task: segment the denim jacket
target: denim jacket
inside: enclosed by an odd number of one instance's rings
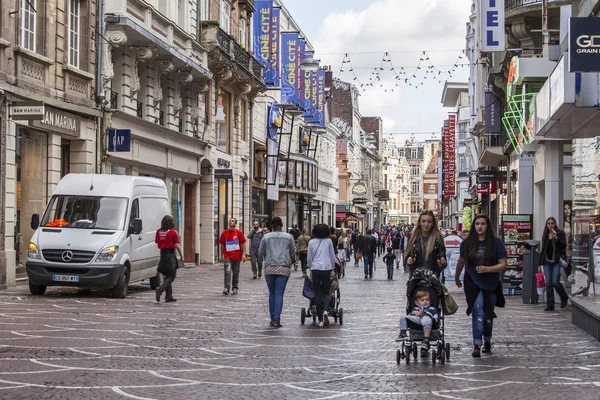
[[[291,266],[295,259],[296,250],[293,236],[288,233],[274,231],[269,233],[264,236],[260,243],[259,252],[259,257],[263,258],[265,267],[272,266]]]

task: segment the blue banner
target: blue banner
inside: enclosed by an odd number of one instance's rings
[[[299,104],[299,92],[297,88],[298,72],[298,32],[290,33],[281,33],[282,49],[281,54],[282,70],[282,79],[281,102],[289,104]]]
[[[253,15],[253,26],[254,30],[253,39],[253,50],[255,55],[264,67],[265,81],[273,82],[271,64],[271,53],[272,49],[271,40],[271,15],[273,8],[273,0],[256,0],[255,5],[257,10]]]
[[[318,107],[319,109],[318,102],[318,71],[312,71],[310,75],[311,75],[310,84],[311,87],[310,92],[311,92],[310,97],[310,104],[308,113],[311,114],[305,118],[305,122],[312,124],[318,124]]]
[[[298,52],[299,58],[298,56],[297,69],[297,87],[299,98],[299,104],[301,109],[306,109],[304,103],[305,96],[304,73],[300,68],[300,63],[304,60],[305,56],[306,48],[306,42],[301,38],[298,43],[299,45]]]
[[[281,8],[272,8],[271,27],[271,73],[270,77],[273,81],[266,81],[267,86],[280,87],[281,85],[280,60],[281,59],[280,54],[280,20]]]
[[[302,106],[306,111],[303,116],[305,120],[313,119],[316,111],[315,107],[313,105],[312,99],[313,95],[312,84],[313,76],[316,84],[316,76],[315,72],[311,71],[302,71],[302,96],[303,104]],[[315,99],[315,106],[316,104],[316,91],[314,91]],[[315,88],[317,86],[315,83]]]
[[[312,83],[317,86],[313,86],[314,93],[313,94],[315,113],[313,118],[305,122],[307,122],[323,127],[325,126],[325,78],[326,70],[320,70],[312,74],[316,77]]]

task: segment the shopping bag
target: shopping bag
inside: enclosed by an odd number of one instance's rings
[[[444,297],[443,295],[443,307],[444,315],[450,315],[454,314],[458,311],[459,307],[453,298],[450,294],[446,286],[447,285],[442,285]]]
[[[303,292],[303,296],[310,300],[314,299],[315,296],[313,288],[311,279],[307,277],[304,278]]]
[[[364,257],[363,256],[362,252],[358,252],[360,253],[357,253],[357,259],[360,260]]]
[[[538,272],[536,275],[537,283],[537,287],[538,289],[542,289],[546,287],[546,283],[545,280],[544,275],[542,272]]]

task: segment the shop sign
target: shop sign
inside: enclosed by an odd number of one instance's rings
[[[71,136],[80,137],[80,117],[63,111],[46,106],[44,116],[41,120],[36,120],[32,121],[32,126],[39,128],[52,131],[53,132],[65,134]]]
[[[126,130],[110,129],[108,132],[108,152],[129,152],[131,149],[131,130]]]
[[[384,202],[390,201],[389,200],[389,190],[380,190],[378,194],[379,200],[379,201]]]
[[[472,198],[468,198],[463,200],[463,208],[470,207],[473,205],[473,200]]]
[[[231,165],[231,161],[220,158],[218,158],[217,161],[217,166],[225,168],[230,168]]]
[[[358,196],[362,196],[366,195],[367,191],[366,185],[364,183],[360,182],[357,183],[353,185],[352,194]]]
[[[443,141],[443,155],[442,163],[443,171],[442,200],[446,201],[456,195],[456,154],[455,156],[456,148],[456,121],[457,115],[453,113],[448,115],[448,127],[444,128]]]
[[[533,232],[533,216],[530,214],[513,215],[503,214],[501,223],[502,237],[508,254],[507,263],[507,267],[502,276],[503,292],[508,295],[520,295],[522,292],[523,270],[523,257],[525,250],[523,241],[531,240]]]
[[[233,179],[233,174],[232,169],[215,169],[214,172],[214,179],[218,180],[219,179]]]
[[[322,209],[321,205],[312,204],[310,208],[311,212],[312,211],[320,212]]]
[[[569,65],[569,72],[600,72],[600,26],[596,17],[587,17],[577,18],[571,17],[570,22]]]
[[[455,279],[455,275],[458,262],[460,255],[460,247],[463,240],[461,236],[455,235],[450,235],[444,238],[444,244],[446,249],[446,253],[447,267],[444,271],[445,281],[452,281]],[[465,276],[461,274],[461,279]]]
[[[519,82],[519,58],[515,55],[511,60],[509,65],[509,69],[507,81],[507,88],[506,93],[507,97],[507,101],[510,101],[511,96],[513,95],[512,88],[516,86]]]
[[[353,204],[365,204],[369,201],[365,198],[357,198],[353,199]]]
[[[502,105],[500,99],[490,91],[485,91],[485,133],[499,133],[502,131],[501,122],[501,109]]]
[[[481,36],[481,51],[505,51],[505,35],[504,0],[482,0],[480,3],[480,8]]]
[[[45,112],[45,107],[43,102],[13,102],[9,107],[9,115],[12,120],[40,120],[44,118]]]

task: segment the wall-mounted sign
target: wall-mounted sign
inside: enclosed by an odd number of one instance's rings
[[[218,158],[217,161],[217,165],[220,167],[226,168],[230,168],[231,166],[231,161],[220,158]]]
[[[600,72],[600,28],[597,18],[592,17],[574,18],[570,18],[570,34],[569,53],[569,72]]]
[[[368,201],[368,199],[364,198],[354,198],[353,200],[353,204],[366,204]]]
[[[71,136],[80,137],[80,123],[81,119],[79,116],[46,106],[45,107],[44,117],[39,120],[32,120],[32,126],[42,129]]]
[[[9,107],[9,115],[12,120],[40,120],[44,118],[45,112],[45,107],[43,102],[13,102]]]
[[[219,179],[233,179],[233,174],[232,169],[215,169],[214,172],[214,179],[218,180]]]
[[[366,185],[365,184],[361,182],[357,182],[353,187],[352,190],[352,194],[356,196],[362,196],[366,195],[367,191]]]
[[[129,152],[131,149],[131,130],[124,130],[110,129],[108,132],[108,141],[107,152]]]
[[[380,190],[378,194],[379,200],[381,202],[385,202],[389,201],[389,190]]]
[[[505,51],[505,19],[504,14],[505,0],[480,0],[480,8],[481,36],[481,51]]]
[[[313,204],[310,209],[312,211],[318,212],[322,210],[322,209],[321,205],[317,205]]]
[[[499,133],[502,131],[501,120],[501,112],[502,104],[500,99],[490,91],[485,91],[485,133]]]

